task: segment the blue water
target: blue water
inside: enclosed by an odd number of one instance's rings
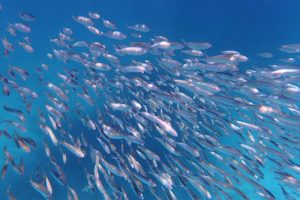
[[[8,66],[19,66],[34,71],[35,67],[45,63],[49,66],[49,71],[43,75],[53,82],[58,81],[56,73],[65,65],[61,62],[47,59],[47,53],[53,51],[49,39],[56,37],[58,32],[64,27],[69,27],[73,29],[75,38],[79,38],[87,40],[98,40],[92,34],[73,21],[72,16],[79,15],[86,15],[90,11],[98,12],[101,16],[118,24],[120,30],[125,30],[128,25],[143,23],[147,24],[152,30],[149,34],[149,38],[156,35],[165,35],[172,41],[208,41],[214,46],[206,52],[209,56],[224,50],[236,50],[249,57],[249,61],[241,66],[245,69],[255,66],[263,65],[265,61],[255,55],[259,52],[268,51],[283,57],[282,53],[275,50],[283,44],[299,43],[300,29],[300,1],[294,0],[246,0],[242,1],[236,0],[131,0],[22,0],[15,1],[9,0],[2,0],[3,9],[0,13],[0,36],[9,35],[4,31],[8,23],[19,22],[18,12],[25,11],[34,14],[37,18],[36,22],[30,24],[32,31],[29,35],[32,41],[35,51],[32,55],[27,54],[19,46],[8,58],[0,54],[0,74],[6,74]],[[0,138],[0,149],[6,146],[18,161],[22,156],[25,162],[25,176],[20,176],[9,169],[5,179],[0,181],[0,199],[6,199],[6,188],[11,185],[13,192],[18,199],[42,199],[41,195],[33,190],[28,181],[33,175],[37,165],[47,168],[47,160],[44,155],[43,144],[45,136],[37,126],[36,116],[38,107],[46,102],[42,87],[38,87],[39,83],[38,77],[34,76],[22,84],[35,89],[40,96],[35,102],[32,108],[32,114],[28,115],[26,123],[28,131],[27,136],[33,137],[40,147],[28,154],[17,149],[15,144],[3,137]],[[86,168],[93,169],[91,163],[80,161],[68,153],[68,163],[64,169],[67,175],[70,186],[77,191],[80,199],[102,199],[101,193],[94,194],[81,191],[86,184],[86,182],[82,168],[86,163]],[[261,181],[280,199],[284,199],[274,177],[268,174],[268,166],[264,171],[266,179]],[[9,98],[4,97],[0,99],[0,106],[7,105],[23,108],[22,98],[14,91]],[[69,118],[75,135],[86,134],[94,134],[81,125],[79,121],[70,114]],[[66,199],[66,189],[53,181],[54,199]],[[179,189],[176,193],[179,199],[187,199],[184,193]],[[87,105],[88,116],[95,116],[95,110]],[[0,110],[0,118],[6,118],[15,119],[11,116],[7,116],[6,112]],[[0,153],[0,167],[5,161],[4,154]],[[135,199],[134,195],[129,188],[129,199]],[[59,151],[52,150],[57,157],[61,156]],[[100,108],[103,102],[96,102]],[[249,188],[249,194],[253,192],[253,188]],[[149,195],[145,194],[145,199],[150,199]],[[72,67],[77,68],[75,63]]]

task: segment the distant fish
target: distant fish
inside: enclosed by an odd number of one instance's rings
[[[209,43],[207,42],[187,42],[185,43],[186,45],[187,46],[192,49],[197,50],[199,51],[208,49],[209,48],[213,46]]]
[[[84,25],[85,26],[93,26],[94,23],[93,22],[90,18],[82,16],[73,16],[73,19],[80,24]]]
[[[1,173],[1,178],[4,179],[6,175],[8,167],[8,161],[5,161],[4,165],[2,166]]]
[[[135,38],[140,39],[142,38],[142,35],[139,33],[131,33],[131,36]]]
[[[88,15],[89,13],[89,17],[91,17],[93,19],[100,19],[100,14],[99,14],[95,12],[89,12]]]
[[[104,35],[112,39],[119,40],[125,40],[127,37],[125,34],[119,31],[109,31],[105,33],[104,34]]]
[[[5,38],[4,38],[0,41],[2,41],[2,44],[7,51],[14,51],[14,47],[12,43],[11,43]]]
[[[279,60],[286,63],[292,63],[296,62],[296,59],[294,58],[283,58]]]
[[[28,26],[22,23],[17,23],[13,24],[13,27],[17,30],[24,33],[30,33],[31,32],[31,28]]]
[[[137,25],[128,26],[129,29],[140,32],[149,32],[151,30],[147,25],[143,24],[135,24]]]
[[[60,143],[67,149],[78,157],[81,158],[85,157],[85,153],[79,146],[70,144],[64,141]]]
[[[120,48],[117,48],[116,51],[118,54],[123,55],[142,55],[146,53],[148,51],[144,48],[140,47],[124,47]]]
[[[192,50],[194,49],[190,50],[182,50],[182,53],[192,56],[199,57],[204,55],[204,53],[203,52],[198,50]]]
[[[110,21],[109,20],[103,19],[103,25],[107,28],[114,30],[116,30],[117,29],[117,25]]]
[[[17,35],[16,30],[13,26],[14,25],[9,24],[6,30],[8,30],[6,31],[12,35],[12,36],[16,36]]]
[[[283,45],[278,49],[280,50],[287,53],[300,53],[300,44],[286,44],[288,45]]]
[[[63,28],[63,33],[67,35],[72,35],[73,33],[72,29],[68,28]]]
[[[45,175],[45,178],[46,186],[45,186],[42,184],[36,182],[32,180],[29,181],[32,187],[44,197],[44,199],[48,200],[52,199],[52,193],[53,195],[52,187],[48,178]]]
[[[87,29],[92,33],[96,35],[102,35],[103,34],[100,30],[93,26],[87,26]]]
[[[30,45],[24,42],[18,42],[19,45],[22,46],[25,51],[29,53],[33,53],[34,51],[33,47]]]
[[[300,69],[288,68],[282,68],[284,69],[279,69],[271,72],[271,74],[280,76],[283,75],[289,75],[300,74]]]
[[[19,16],[22,20],[31,22],[36,21],[36,17],[33,15],[29,13],[25,12],[19,12]]]
[[[14,194],[13,194],[11,190],[11,186],[9,186],[6,191],[7,195],[9,200],[17,200],[17,199]]]
[[[273,57],[273,54],[272,54],[268,52],[260,52],[262,53],[258,53],[257,55],[264,58],[268,58],[268,59]]]

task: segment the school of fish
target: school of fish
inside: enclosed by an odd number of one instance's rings
[[[207,42],[171,41],[165,36],[152,35],[151,28],[144,24],[129,25],[126,30],[120,30],[119,25],[105,18],[96,12],[90,12],[82,15],[70,16],[74,23],[62,28],[56,37],[50,38],[48,45],[52,47],[51,51],[40,65],[30,71],[24,66],[1,66],[7,68],[7,73],[0,75],[2,91],[1,99],[13,99],[16,94],[23,98],[22,106],[16,106],[8,101],[1,105],[6,115],[1,117],[0,141],[10,141],[21,151],[29,154],[36,151],[42,152],[46,162],[37,161],[35,173],[29,175],[28,184],[40,195],[41,199],[54,199],[57,185],[65,189],[65,199],[72,200],[84,199],[82,193],[88,193],[95,199],[165,199],[174,200],[183,198],[192,200],[205,199],[277,199],[275,192],[279,192],[287,199],[300,199],[300,67],[294,64],[300,52],[300,44],[283,45],[277,50],[287,54],[289,58],[281,60],[280,64],[241,70],[240,65],[247,65],[249,58],[237,51],[228,50],[209,56],[205,51],[213,46]],[[6,60],[13,59],[14,51],[24,50],[29,56],[35,53],[31,37],[31,24],[38,20],[34,15],[26,12],[19,12],[19,22],[8,23],[6,33],[2,33],[2,50]],[[2,179],[0,183],[6,181],[7,172],[11,170],[23,177],[27,172],[25,158],[16,160],[13,152],[6,146],[2,146],[5,159],[0,169]],[[86,184],[80,190],[75,189],[71,171],[66,169],[69,162],[83,175],[77,178]],[[273,191],[264,184],[266,165],[281,191]],[[23,199],[18,193],[18,183],[6,188],[8,200]],[[43,143],[28,135],[34,125],[43,137]],[[273,59],[273,53],[263,52],[256,54],[263,59]],[[40,83],[34,88],[25,86],[36,76]],[[80,37],[76,32],[89,31],[92,38]],[[35,119],[36,124],[27,124],[27,118]],[[52,72],[58,79],[51,79],[46,76]],[[48,65],[49,61],[58,63],[56,67]],[[38,98],[46,98],[45,102],[39,103]]]

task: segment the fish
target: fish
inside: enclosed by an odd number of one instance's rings
[[[24,33],[30,33],[31,32],[31,28],[28,26],[22,23],[17,23],[13,24],[13,27],[17,30]]]
[[[142,32],[146,33],[150,31],[151,30],[147,25],[143,24],[137,24],[133,25],[127,27],[130,29],[138,32]]]
[[[210,43],[206,42],[185,42],[185,45],[191,49],[201,51],[201,50],[205,50],[211,48],[212,46]]]
[[[95,12],[90,12],[88,13],[89,17],[91,17],[93,19],[100,19],[101,16],[99,16],[101,15]]]
[[[287,75],[291,75],[300,73],[300,70],[298,69],[291,69],[287,68],[285,69],[280,69],[272,71],[271,74],[278,76]]]
[[[12,43],[7,40],[7,38],[3,38],[1,39],[2,43],[3,47],[4,45],[5,50],[10,51],[14,51],[15,48],[14,47]]]
[[[79,198],[75,190],[70,187],[68,187],[68,200],[79,200]]]
[[[99,164],[99,156],[96,152],[95,162],[94,171],[94,178],[96,185],[97,189],[102,193],[104,199],[107,200],[111,199],[105,189],[99,178],[98,166]]]
[[[40,123],[40,127],[43,131],[43,132],[49,136],[53,144],[56,145],[58,144],[58,140],[56,136],[49,126],[41,124]]]
[[[165,121],[154,115],[150,113],[144,112],[140,113],[146,118],[154,123],[159,125],[163,130],[164,131],[169,134],[173,136],[177,137],[178,135],[175,129],[171,126],[170,122]]]
[[[8,167],[8,161],[6,160],[1,170],[1,178],[4,179],[6,175]]]
[[[25,170],[23,158],[22,160],[22,157],[19,164],[16,164],[14,160],[11,161],[12,166],[15,172],[16,172],[21,175],[24,175]]]
[[[127,37],[125,34],[119,31],[107,31],[109,32],[105,32],[104,35],[109,38],[117,40],[125,40]]]
[[[27,12],[19,12],[19,16],[22,20],[30,22],[32,22],[36,21],[36,17],[33,15]]]
[[[144,48],[142,47],[138,47],[130,46],[129,47],[125,47],[119,48],[116,49],[116,52],[121,55],[132,55],[136,56],[145,54],[148,51]]]
[[[29,53],[33,53],[34,51],[33,47],[30,45],[24,42],[18,42],[19,45],[22,46],[25,51]]]
[[[16,144],[17,144],[17,146],[22,148],[26,153],[30,153],[31,152],[31,148],[30,147],[25,139],[17,135],[14,139]]]
[[[8,199],[11,200],[16,200],[17,199],[14,194],[13,194],[11,190],[11,186],[9,186],[6,191]]]
[[[9,24],[6,30],[9,34],[10,32],[10,35],[15,36],[17,35],[17,33],[13,26],[14,25]]]
[[[79,23],[80,24],[84,25],[85,26],[93,26],[94,23],[90,18],[82,16],[73,16],[73,20]]]
[[[106,19],[103,19],[102,21],[104,26],[107,28],[114,30],[118,29],[117,28],[117,25],[111,21]]]
[[[100,30],[93,26],[87,25],[89,26],[86,26],[88,30],[92,33],[96,35],[103,35],[103,34]]]
[[[262,53],[258,53],[257,55],[263,58],[265,58],[269,59],[273,57],[273,54],[272,54],[268,52],[260,52]]]
[[[182,50],[182,53],[192,56],[199,57],[203,56],[204,54],[202,51],[198,50],[190,49],[192,50]]]
[[[85,152],[79,147],[68,143],[64,141],[62,141],[61,144],[63,146],[78,157],[81,158],[85,157]]]
[[[282,45],[279,49],[281,51],[288,53],[299,53],[300,51],[300,44],[284,44],[286,45]]]
[[[73,33],[72,29],[67,27],[66,27],[62,29],[63,33],[67,35],[72,35]]]
[[[49,180],[46,176],[45,178],[46,182],[46,186],[43,185],[32,180],[29,181],[32,187],[44,197],[44,199],[48,200],[52,198],[52,192],[53,194],[52,188],[50,184]]]
[[[22,79],[26,81],[29,75],[29,72],[22,68],[17,66],[11,66],[10,68],[9,66],[9,70],[10,76],[11,74],[14,78],[16,73],[17,74],[22,78]]]
[[[110,103],[109,105],[113,110],[126,111],[130,111],[131,108],[129,108],[131,107],[125,104],[117,103]]]

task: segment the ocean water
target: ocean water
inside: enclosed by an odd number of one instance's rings
[[[97,120],[99,112],[104,119],[108,111],[105,107],[110,100],[128,101],[132,95],[118,89],[108,90],[105,85],[100,91],[100,96],[90,91],[89,95],[94,99],[94,105],[89,105],[77,95],[82,89],[85,68],[78,62],[64,62],[58,59],[48,59],[47,54],[62,48],[50,42],[65,27],[72,28],[74,40],[97,41],[105,43],[108,51],[119,57],[128,65],[134,60],[142,61],[149,59],[153,63],[165,55],[143,55],[136,58],[119,56],[115,51],[117,47],[137,40],[129,36],[131,32],[127,27],[134,24],[147,24],[151,29],[150,33],[145,33],[140,41],[148,41],[155,36],[165,36],[171,41],[183,43],[190,41],[209,42],[213,46],[204,51],[204,57],[217,55],[226,50],[234,50],[247,57],[249,61],[239,63],[239,72],[244,73],[250,69],[260,70],[271,65],[287,66],[294,69],[300,68],[298,54],[288,54],[277,49],[286,44],[298,44],[300,40],[300,2],[296,0],[225,1],[221,0],[110,0],[21,0],[17,1],[2,0],[0,15],[0,38],[6,38],[13,43],[15,50],[6,55],[0,54],[0,75],[16,82],[19,86],[31,88],[40,96],[33,100],[30,114],[26,110],[26,100],[10,85],[10,96],[1,95],[0,107],[7,106],[22,110],[25,114],[27,120],[21,123],[28,129],[24,133],[4,120],[20,121],[16,115],[0,109],[1,120],[0,129],[5,130],[13,136],[31,137],[37,145],[29,154],[17,146],[13,138],[9,139],[2,134],[0,138],[0,150],[7,148],[17,163],[23,158],[25,169],[24,175],[17,174],[9,163],[6,175],[0,181],[0,199],[8,199],[7,187],[17,199],[45,199],[31,185],[29,180],[36,180],[39,172],[42,180],[45,174],[50,180],[53,190],[52,199],[68,199],[66,188],[70,187],[75,190],[79,198],[84,200],[103,199],[103,195],[96,188],[94,192],[84,190],[87,185],[85,170],[94,175],[94,162],[90,155],[90,147],[99,150],[105,156],[105,160],[117,166],[115,155],[105,154],[95,136],[98,132],[87,128],[81,121],[88,118]],[[262,120],[253,114],[255,109],[250,106],[245,108],[237,104],[237,109],[227,108],[230,113],[224,112],[229,117],[219,116],[222,124],[222,119],[233,120],[246,120],[237,110],[241,109],[250,119],[254,123],[270,128],[273,132],[271,136],[264,133],[253,132],[257,140],[266,137],[274,137],[274,141],[284,148],[269,145],[288,157],[284,160],[274,150],[273,154],[279,165],[264,157],[273,153],[263,148],[253,147],[265,161],[264,166],[259,168],[264,177],[254,180],[273,194],[275,199],[288,199],[280,187],[285,186],[286,192],[296,199],[300,198],[300,169],[291,172],[296,180],[294,184],[284,183],[274,171],[289,171],[291,165],[288,161],[292,160],[297,167],[300,163],[299,155],[299,134],[296,129],[300,124],[279,123],[266,117]],[[50,104],[46,94],[48,81],[59,85],[63,83],[56,73],[64,73],[64,69],[76,70],[79,84],[74,91],[69,86],[68,100],[69,110],[65,114],[67,120],[63,120],[61,130],[66,130],[68,136],[58,136],[59,140],[72,141],[71,136],[78,139],[83,134],[89,145],[85,147],[86,155],[84,159],[78,158],[59,144],[54,146],[49,137],[40,128],[39,110],[47,116],[44,104]],[[235,177],[240,180],[232,183],[250,199],[269,199],[258,194],[255,184],[248,182],[230,168],[227,161],[221,162],[210,154],[211,148],[199,148],[206,159],[188,158],[185,164],[191,169],[191,174],[199,172],[191,165],[191,161],[204,170],[203,162],[214,164],[231,177]],[[93,34],[74,21],[73,16],[88,16],[88,12],[95,12],[117,24],[119,30],[127,35],[126,42],[107,38]],[[161,158],[162,163],[174,168],[174,163],[170,164],[165,155],[176,158],[154,139],[159,137],[152,125],[145,126],[146,133],[153,132],[153,137],[147,136],[144,147],[156,152]],[[250,145],[246,130],[241,132],[244,136],[244,141],[236,134],[223,132],[222,126],[217,123],[208,125],[216,128],[222,133],[217,138],[220,144],[244,151],[239,145],[243,143]],[[50,159],[45,155],[44,144],[49,144],[52,155],[62,167],[67,179],[66,185],[59,184],[49,171]],[[210,188],[210,194],[213,199],[244,199],[242,195],[221,184],[220,189]],[[300,95],[298,93],[292,96],[296,100],[292,103],[282,97],[282,104],[274,104],[274,108],[282,108],[282,118],[297,120],[300,113],[294,115],[284,110],[289,107],[298,108]],[[188,183],[185,187],[175,185],[172,190],[177,199],[192,199],[183,188],[188,187],[195,194],[194,199],[210,199]],[[164,194],[167,189],[153,177],[149,161],[138,159],[157,186],[156,192],[161,199],[173,199]],[[131,153],[136,156],[137,144],[125,145],[124,155],[120,149],[123,143],[118,140],[104,140],[114,144],[121,157],[127,159],[126,154]],[[17,36],[11,36],[6,30],[9,24],[22,23],[30,26],[31,32],[27,34],[17,32]],[[119,187],[125,190],[129,199],[139,199],[125,180],[112,174]],[[17,66],[29,72],[29,76],[25,82],[19,76],[11,77],[8,73],[9,66]],[[191,144],[198,143],[196,136],[185,140],[185,134],[190,135],[194,128],[182,131],[177,124],[175,129],[181,141]],[[35,52],[27,53],[16,42],[24,40],[23,36],[28,36]],[[149,76],[149,80],[161,80],[160,75],[169,77],[163,81],[169,85],[170,77],[175,78],[164,71],[157,70]],[[19,16],[19,12],[28,12],[36,17],[35,22],[24,22]],[[125,125],[133,125],[135,120],[127,121],[128,113],[110,112],[122,120]],[[291,138],[289,142],[279,140],[276,134],[279,130]],[[290,79],[279,78],[278,83],[274,83],[274,87],[285,87]],[[155,199],[145,183],[144,184],[144,199]],[[112,83],[118,77],[110,72],[104,72],[106,79]],[[102,182],[112,199],[112,191],[99,170]],[[258,56],[259,52],[270,52],[274,56],[268,59]],[[0,153],[0,168],[8,161],[4,153]],[[45,63],[49,68],[38,73],[35,69]],[[151,92],[144,92],[139,96],[144,99],[153,97]],[[103,27],[101,19],[95,22],[95,26],[99,26],[101,31],[108,30]],[[201,134],[216,136],[206,129],[201,128]],[[176,119],[177,111],[167,113],[172,120]],[[62,163],[62,152],[67,154],[67,164]],[[282,62],[282,59],[295,58],[293,63]],[[184,63],[184,56],[180,54],[174,57]],[[171,92],[174,88],[169,86],[163,87],[165,92]],[[254,179],[252,174],[247,174],[240,168],[236,170]],[[211,183],[198,179],[208,189]],[[266,88],[267,93],[273,94],[272,85]],[[259,101],[255,96],[248,95],[248,100]],[[300,87],[297,77],[290,82]],[[177,176],[172,175],[174,183],[179,183]],[[250,150],[246,154],[251,158],[255,154]],[[224,73],[233,79],[236,74]],[[76,107],[80,110],[82,115],[76,115]],[[136,74],[125,76],[132,80]],[[249,167],[257,166],[249,163],[244,159]],[[226,96],[235,95],[227,91]],[[46,124],[52,128],[48,118]],[[1,79],[1,87],[6,84]],[[55,134],[62,135],[58,129]],[[111,122],[110,127],[117,126]],[[147,108],[151,110],[150,102]],[[192,128],[192,123],[186,123]],[[286,155],[292,154],[292,159]],[[170,109],[175,110],[174,104]],[[5,50],[1,45],[1,52]],[[235,121],[226,121],[230,124]],[[274,90],[276,95],[279,90]],[[84,108],[79,108],[78,103]],[[196,118],[201,122],[201,118]]]

